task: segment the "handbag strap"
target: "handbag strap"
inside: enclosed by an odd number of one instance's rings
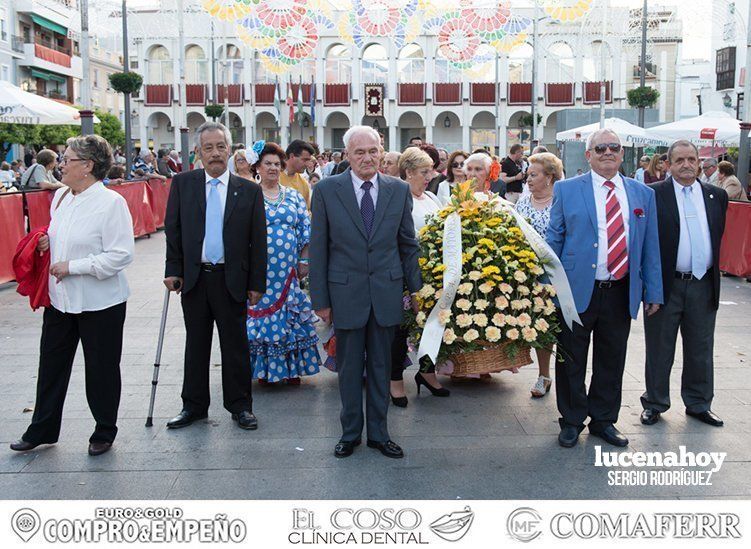
[[[55,207],[55,211],[59,208],[61,203],[66,196],[70,191],[71,190],[70,187],[66,189],[59,199],[56,206]]]

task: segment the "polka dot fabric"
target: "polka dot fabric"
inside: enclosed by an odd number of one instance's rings
[[[284,188],[285,198],[278,208],[266,204],[268,266],[267,271],[267,291],[260,301],[251,311],[269,310],[261,316],[247,316],[247,330],[250,346],[250,359],[253,379],[262,379],[273,382],[319,373],[321,361],[317,348],[319,340],[313,325],[318,319],[314,313],[308,297],[299,286],[297,278],[293,277],[288,288],[285,283],[291,271],[297,267],[300,252],[310,241],[310,223],[305,202],[301,195],[293,189]],[[281,306],[276,311],[273,306],[281,301]]]

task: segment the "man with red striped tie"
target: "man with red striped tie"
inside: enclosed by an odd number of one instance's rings
[[[556,364],[556,391],[561,430],[558,439],[561,446],[573,448],[588,416],[590,433],[615,446],[626,446],[629,440],[615,428],[621,403],[622,383],[631,319],[637,317],[640,304],[644,302],[647,315],[654,314],[663,302],[661,266],[654,190],[619,174],[624,152],[618,136],[608,129],[600,129],[588,136],[585,154],[592,171],[555,184],[547,241],[560,259],[568,277],[581,323],[569,330],[563,321],[558,341],[563,361]],[[585,383],[588,352],[591,338],[593,342],[592,376],[588,392]]]

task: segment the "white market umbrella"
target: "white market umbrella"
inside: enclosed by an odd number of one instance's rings
[[[647,131],[649,135],[672,143],[680,139],[686,139],[698,145],[738,146],[740,138],[740,122],[729,114],[719,111],[712,111],[693,118],[683,119],[670,123],[650,128]]]
[[[623,145],[631,147],[648,146],[667,146],[670,144],[662,139],[657,137],[653,137],[646,129],[639,127],[619,118],[606,118],[604,122],[604,127],[614,132],[620,139]],[[556,140],[564,142],[569,141],[585,141],[590,134],[600,129],[600,123],[595,123],[563,131],[556,134]]]
[[[81,125],[80,112],[72,107],[38,95],[24,91],[8,82],[1,81],[0,86],[0,123],[10,123],[34,125]],[[99,124],[99,120],[95,115],[94,122]]]

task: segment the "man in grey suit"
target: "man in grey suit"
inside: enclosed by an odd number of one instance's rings
[[[337,344],[337,366],[342,409],[340,416],[343,434],[335,449],[336,457],[348,457],[360,443],[364,422],[362,390],[363,365],[367,372],[367,445],[392,458],[403,458],[403,450],[390,439],[387,427],[391,349],[395,329],[403,320],[403,292],[405,284],[411,293],[417,292],[422,284],[418,264],[418,248],[411,214],[412,198],[408,185],[399,179],[378,173],[382,151],[378,133],[368,126],[354,126],[345,133],[344,142],[351,167],[343,173],[323,179],[315,186],[312,199],[312,229],[310,249],[310,286],[312,302],[317,315],[325,322],[333,322]]]

